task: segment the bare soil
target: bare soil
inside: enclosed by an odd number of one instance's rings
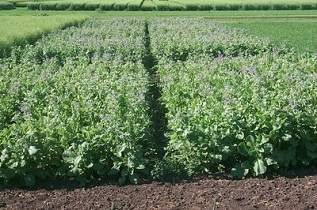
[[[147,184],[122,186],[110,185],[102,185],[83,188],[53,188],[47,187],[30,190],[17,188],[13,189],[7,189],[0,191],[0,209],[143,209],[189,209],[193,210],[206,209],[313,209],[317,209],[317,175],[310,175],[306,176],[289,178],[285,177],[279,177],[271,179],[267,179],[251,178],[243,180],[234,180],[210,178],[202,178],[192,181],[186,181],[179,183],[165,183],[155,182]]]

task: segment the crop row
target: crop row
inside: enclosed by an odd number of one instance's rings
[[[101,60],[115,60],[123,62],[141,62],[145,51],[143,40],[144,32],[144,24],[142,21],[132,20],[120,23],[120,19],[116,21],[87,21],[80,27],[71,27],[66,30],[61,30],[56,33],[52,33],[44,37],[33,46],[29,45],[22,49],[17,48],[13,50],[11,58],[18,60],[15,62],[26,62],[41,63],[47,60],[54,59],[63,64],[66,60],[70,59],[72,60],[83,57],[87,59],[91,62]]]
[[[289,169],[295,167],[301,167],[316,163],[317,146],[316,142],[317,132],[317,96],[316,75],[317,63],[316,59],[304,58],[300,59],[294,58],[290,55],[279,56],[268,54],[249,58],[241,57],[216,59],[212,61],[205,59],[198,61],[190,61],[168,64],[164,63],[158,67],[161,78],[162,93],[162,100],[168,111],[168,133],[169,141],[166,158],[168,164],[175,164],[182,167],[189,175],[206,173],[223,172],[232,172],[234,176],[242,177],[248,175],[259,175],[279,169]]]
[[[225,26],[208,20],[200,19],[188,19],[185,21],[181,18],[177,18],[164,21],[158,20],[154,20],[150,25],[149,29],[151,36],[152,53],[156,56],[157,59],[167,59],[175,61],[179,60],[183,61],[187,60],[191,57],[202,56],[207,56],[211,58],[227,56],[251,56],[260,54],[266,52],[270,53],[271,52],[282,54],[286,53],[291,50],[282,46],[277,46],[269,40],[261,39],[249,35],[245,32],[239,29],[226,28]]]
[[[249,175],[260,175],[268,172],[305,166],[316,163],[317,157],[317,93],[317,58],[309,55],[299,55],[281,46],[275,46],[268,41],[260,40],[247,35],[240,31],[229,30],[217,24],[197,19],[186,20],[180,19],[169,20],[153,22],[150,28],[153,54],[159,59],[158,73],[162,90],[162,101],[167,111],[166,115],[168,123],[167,127],[169,143],[167,145],[163,168],[158,169],[158,176],[166,176],[172,172],[189,175],[220,172],[226,172],[238,177]]]
[[[102,20],[88,21],[78,28],[74,27],[56,32],[42,39],[34,45],[12,51],[12,56],[1,61],[0,72],[0,179],[2,184],[6,182],[20,183],[31,185],[37,180],[65,178],[74,178],[80,181],[98,177],[119,178],[119,182],[125,182],[127,178],[134,182],[138,171],[144,171],[146,162],[145,156],[153,151],[149,134],[149,108],[146,101],[148,77],[147,71],[140,62],[143,52],[142,44],[144,25],[142,21],[118,19],[120,20]]]

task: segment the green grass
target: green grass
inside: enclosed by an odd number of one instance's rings
[[[66,27],[64,26],[75,24],[79,21],[85,20],[85,16],[81,15],[54,16],[28,16],[22,15],[24,16],[0,16],[0,56],[3,52],[5,50],[11,46],[17,44],[22,44],[30,41],[35,40],[43,34],[47,33],[56,29]]]
[[[245,28],[249,32],[260,37],[267,37],[277,42],[282,42],[301,51],[309,51],[317,54],[317,19],[313,20],[308,20],[295,20],[291,21],[289,20],[271,21],[273,20],[267,21],[260,20],[246,21],[240,21],[229,23],[234,26]]]

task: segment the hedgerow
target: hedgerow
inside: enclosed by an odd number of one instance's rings
[[[35,2],[18,2],[16,6],[26,6],[32,10],[81,10],[83,11],[88,10],[92,11],[97,10],[102,10],[106,11],[110,10],[119,11],[126,11],[124,10],[135,11],[141,10],[148,11],[185,11],[183,10],[192,11],[225,11],[248,10],[312,10],[316,9],[317,5],[316,3],[312,3],[312,1],[302,1],[304,2],[296,1],[286,3],[282,1],[278,1],[275,3],[269,3],[264,1],[260,1],[255,3],[251,1],[246,1],[245,3],[232,1],[222,2],[220,1],[216,2],[206,1],[206,2],[176,1],[147,0],[144,1],[125,1],[117,2],[113,1],[107,2],[97,1],[88,3],[83,1],[72,1],[60,2],[56,1],[48,2],[43,1]],[[69,8],[64,6],[69,5]]]
[[[15,5],[13,3],[7,2],[0,2],[0,10],[6,10],[15,9]]]

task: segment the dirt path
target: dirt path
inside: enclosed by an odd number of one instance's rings
[[[66,189],[40,189],[31,191],[18,189],[0,191],[0,205],[5,209],[143,209],[190,209],[194,210],[203,209],[317,209],[317,176],[307,176],[302,178],[289,178],[281,177],[270,180],[266,179],[250,179],[238,181],[208,179],[204,179],[192,182],[186,182],[177,184],[161,183],[154,183],[135,186],[126,186],[122,187],[111,185],[91,187],[92,188],[79,188],[70,190]]]

